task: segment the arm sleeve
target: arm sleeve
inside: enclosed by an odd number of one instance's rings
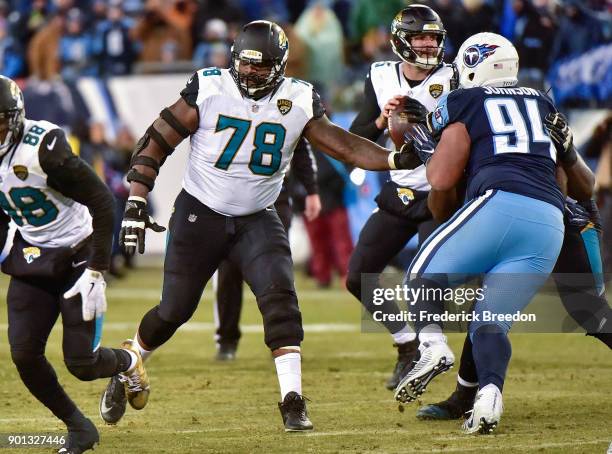
[[[92,239],[92,252],[88,261],[89,268],[101,271],[109,268],[113,234],[114,220],[114,199],[108,187],[103,183],[90,166],[81,159],[73,154],[62,129],[56,129],[49,132],[43,139],[39,148],[39,161],[42,168],[48,176],[47,182],[48,186],[69,198],[87,207],[91,213],[93,230]]]
[[[9,228],[10,221],[10,217],[2,210],[0,210],[0,253],[3,250],[7,240]]]
[[[291,169],[297,179],[304,187],[308,195],[318,194],[317,171],[316,162],[314,158],[310,144],[302,137],[299,141],[295,149],[291,164]]]
[[[361,109],[349,128],[350,132],[375,142],[381,135],[384,132],[376,126],[375,121],[381,113],[370,77],[370,73],[366,78],[364,90],[364,97]]]

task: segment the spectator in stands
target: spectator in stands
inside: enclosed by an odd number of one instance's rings
[[[308,50],[305,44],[295,31],[293,24],[289,23],[283,23],[282,27],[286,34],[290,45],[290,50],[285,73],[287,77],[294,77],[300,79],[306,79],[308,76]]]
[[[6,19],[0,17],[0,73],[3,75],[12,79],[16,79],[22,75],[25,69],[25,63],[20,45],[8,32],[8,24]]]
[[[445,27],[447,34],[445,45],[445,61],[452,61],[454,58],[460,46],[468,37],[467,33],[463,30],[467,21],[467,13],[462,3],[452,0],[434,0],[426,3],[437,12],[441,19]]]
[[[98,64],[98,73],[103,76],[124,75],[130,73],[135,57],[135,53],[134,46],[130,38],[130,29],[133,25],[133,21],[125,16],[120,0],[112,0],[108,6],[106,19],[97,25],[94,39]]]
[[[240,0],[240,5],[245,15],[245,21],[248,22],[260,19],[265,19],[272,20],[278,23],[283,23],[289,21],[289,12],[287,8],[286,0]]]
[[[56,77],[59,73],[59,43],[63,33],[65,19],[62,13],[53,16],[32,38],[29,43],[27,51],[27,59],[30,72],[32,76],[39,80],[50,80]]]
[[[66,16],[64,35],[60,38],[59,49],[59,53],[61,68],[61,76],[67,82],[73,82],[82,76],[89,76],[94,75],[93,54],[94,50],[92,36],[84,30],[84,17],[80,10],[74,8],[69,10]]]
[[[205,24],[202,39],[197,45],[193,54],[193,59],[194,66],[198,68],[214,66],[219,67],[227,67],[229,61],[230,49],[230,45],[228,41],[228,25],[221,19],[215,18],[210,20]],[[213,59],[217,62],[225,63],[221,65],[213,64]],[[227,56],[224,60],[222,57],[223,53]]]
[[[465,9],[465,16],[461,19],[465,21],[461,28],[466,38],[480,32],[484,32],[488,31],[495,32],[498,30],[497,17],[494,8],[484,0],[463,0],[463,5]]]
[[[139,58],[140,62],[159,62],[163,61],[169,63],[179,60],[185,60],[191,58],[190,37],[188,31],[179,29],[168,21],[166,15],[166,8],[161,0],[148,0],[145,7],[143,16],[139,19],[132,31],[132,37],[140,42],[142,47]]]
[[[313,149],[317,167],[317,179],[322,208],[318,217],[313,220],[304,219],[312,250],[311,265],[310,270],[317,283],[321,287],[329,287],[332,279],[332,273],[335,269],[344,285],[346,281],[349,260],[353,249],[345,200],[345,194],[350,183],[349,174],[344,164],[329,157],[318,150]]]
[[[26,47],[32,38],[44,25],[48,17],[48,9],[46,0],[33,0],[30,6],[27,10],[23,9],[15,9],[8,17],[10,24],[10,34],[19,44],[22,48]]]
[[[516,16],[514,35],[514,43],[519,54],[520,61],[519,84],[539,89],[544,89],[544,78],[548,68],[548,56],[555,37],[555,30],[553,21],[545,8],[538,8],[529,0],[514,0],[513,5]]]
[[[574,55],[579,55],[594,47],[602,42],[602,25],[593,17],[588,12],[583,6],[579,0],[564,0],[562,11],[557,32],[550,56],[550,62]]]
[[[217,18],[222,20],[228,25],[228,41],[232,42],[235,37],[236,30],[245,22],[243,13],[239,6],[238,0],[202,0],[198,2],[197,11],[192,26],[192,30],[193,42],[198,43],[202,38],[202,31],[210,20]]]
[[[389,28],[394,16],[402,9],[406,7],[408,2],[401,0],[390,0],[386,1],[372,0],[356,0],[353,5],[350,15],[350,22],[351,38],[356,42],[361,42],[362,38],[372,29],[385,28]]]
[[[295,26],[295,34],[303,41],[307,50],[308,70],[306,80],[312,83],[317,82],[328,90],[335,88],[334,84],[339,83],[342,76],[344,59],[343,50],[343,37],[341,25],[332,10],[328,8],[323,0],[314,0],[308,8],[302,13]]]

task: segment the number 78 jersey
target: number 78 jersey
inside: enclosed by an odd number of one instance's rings
[[[210,208],[223,215],[238,216],[251,214],[272,205],[277,199],[295,147],[309,119],[321,117],[324,112],[318,96],[309,83],[287,77],[273,93],[259,100],[243,98],[228,69],[207,68],[196,72],[180,95],[191,105],[198,109],[200,120],[198,129],[191,137],[191,150],[187,169],[183,182],[184,189]]]

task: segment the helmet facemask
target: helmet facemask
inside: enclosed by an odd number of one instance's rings
[[[283,60],[278,59],[268,60],[263,60],[260,52],[253,50],[242,50],[239,54],[232,49],[232,58],[230,71],[241,92],[246,96],[257,100],[265,96],[274,90],[282,80],[285,70],[288,53],[285,53]],[[242,65],[249,65],[252,70],[248,72],[240,70]]]
[[[12,109],[4,112],[0,112],[0,131],[6,131],[4,138],[0,143],[0,156],[4,155],[8,150],[12,144],[16,142],[20,137],[23,126],[25,120],[24,111],[23,109]]]
[[[393,24],[392,31],[391,45],[395,54],[399,56],[403,61],[423,69],[430,69],[439,65],[442,61],[444,54],[444,44],[446,35],[446,31],[431,31],[409,32],[397,28]],[[437,43],[436,47],[414,47],[411,42],[415,36],[430,34],[435,35]]]

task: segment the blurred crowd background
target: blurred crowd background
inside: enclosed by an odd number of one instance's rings
[[[519,50],[521,70],[520,84],[552,91],[560,108],[609,109],[612,102],[612,2],[608,0],[434,0],[417,2],[399,0],[0,0],[0,73],[17,80],[24,90],[28,118],[53,121],[70,131],[74,147],[104,177],[119,201],[125,200],[127,193],[124,177],[133,145],[142,131],[135,131],[118,116],[110,135],[108,124],[96,121],[82,95],[82,80],[100,85],[102,93],[110,79],[140,75],[176,73],[186,74],[201,67],[228,67],[231,44],[242,24],[257,19],[267,19],[279,23],[289,36],[290,48],[287,75],[314,83],[332,111],[339,113],[353,112],[358,109],[365,76],[372,61],[397,60],[389,45],[390,24],[397,12],[411,3],[426,3],[439,13],[448,32],[445,59],[450,63],[461,43],[472,34],[483,31],[497,32],[509,38]],[[603,150],[610,148],[611,120],[608,116],[587,134],[593,137],[585,143],[584,149],[596,170]],[[600,193],[609,194],[610,178],[608,165]],[[353,184],[338,170],[335,183]],[[119,221],[122,206],[118,203]]]

